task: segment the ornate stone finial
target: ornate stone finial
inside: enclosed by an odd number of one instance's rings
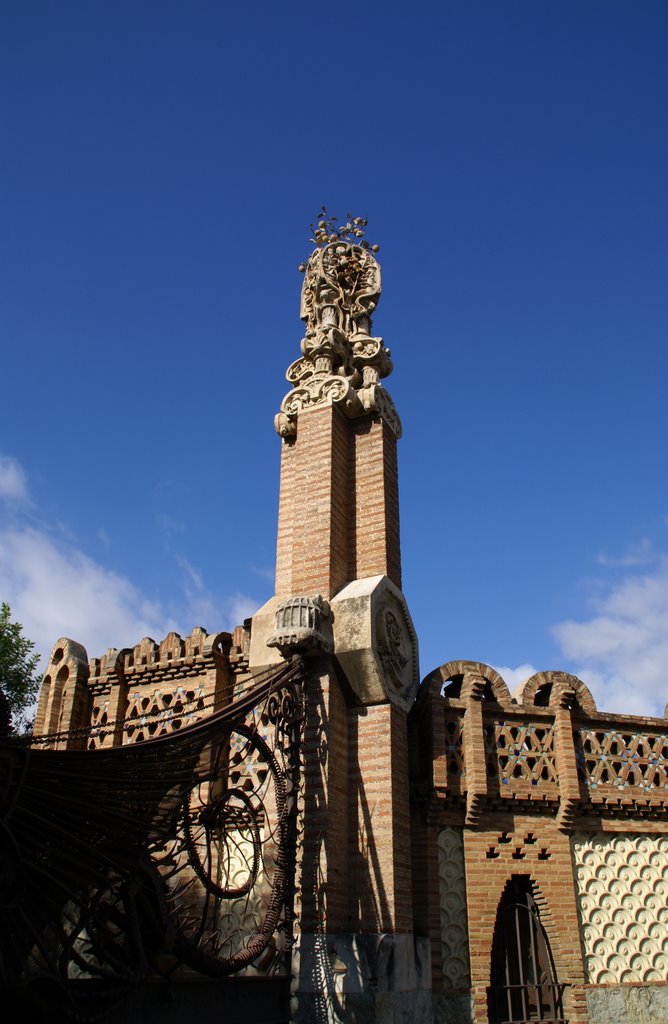
[[[275,422],[277,431],[283,438],[295,434],[297,414],[306,407],[337,403],[350,418],[371,414],[382,416],[397,435],[401,435],[401,424],[392,400],[379,381],[393,371],[389,352],[380,337],[373,337],[371,315],[378,303],[381,291],[381,271],[374,254],[379,248],[364,238],[367,220],[349,215],[345,224],[335,228],[335,219],[323,207],[311,240],[316,246],[307,263],[300,266],[305,275],[302,291],[300,314],[306,325],[305,335],[301,342],[302,357],[291,364],[285,374],[293,389],[285,396]]]
[[[360,244],[361,248],[368,249],[375,253],[380,250],[377,244],[371,245],[368,240],[364,238],[368,222],[366,218],[356,217],[349,213],[346,214],[347,224],[338,224],[338,217],[329,214],[323,204],[316,225],[310,224],[312,236],[310,240],[313,244],[322,247],[337,241],[343,241]],[[306,264],[301,264],[299,269],[302,273],[306,270]]]

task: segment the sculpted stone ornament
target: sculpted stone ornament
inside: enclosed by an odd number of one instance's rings
[[[416,633],[402,593],[386,576],[377,576],[352,582],[338,592],[331,602],[334,638],[334,654],[361,704],[381,703],[386,700],[404,711],[409,710],[415,698],[419,682],[418,649]]]
[[[382,338],[372,336],[371,314],[376,308],[381,292],[381,271],[368,242],[356,240],[364,235],[365,220],[349,217],[349,223],[330,234],[331,220],[314,229],[315,250],[303,268],[305,273],[301,299],[300,315],[307,325],[301,344],[302,357],[290,365],[285,376],[293,388],[284,398],[275,420],[276,431],[285,438],[295,435],[298,412],[313,406],[335,404],[350,418],[371,415],[382,417],[397,436],[401,436],[401,424],[392,400],[379,382],[393,371],[390,351],[384,346]]]
[[[324,620],[329,619],[330,611],[328,603],[320,596],[296,596],[280,603],[275,611],[275,631],[267,641],[267,646],[277,648],[285,658],[297,651],[305,655],[327,653],[331,650],[331,640]]]

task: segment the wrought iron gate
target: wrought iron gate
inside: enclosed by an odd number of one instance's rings
[[[192,726],[158,739],[109,749],[72,751],[37,749],[10,740],[0,744],[0,985],[25,997],[40,991],[78,1017],[98,1012],[101,1003],[148,979],[178,979],[193,973],[219,978],[239,973],[288,975],[292,937],[297,785],[302,714],[302,664],[297,660],[259,678],[241,699]]]
[[[563,1011],[564,984],[558,984],[548,941],[532,891],[531,880],[525,876],[514,876],[506,888],[499,907],[494,937],[492,960],[492,984],[488,990],[489,1017],[492,1024],[527,1024],[538,1021],[548,1024],[567,1024]]]

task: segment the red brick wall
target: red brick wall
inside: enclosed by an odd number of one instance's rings
[[[302,852],[300,885],[301,915],[300,927],[303,932],[345,931],[347,924],[348,898],[350,882],[348,869],[349,791],[349,749],[347,708],[337,678],[321,667],[310,674],[306,684],[306,719],[304,737],[304,792]]]
[[[397,453],[397,438],[383,420],[370,421],[366,420],[354,424],[354,458],[355,514],[351,518],[351,547],[354,559],[352,579],[360,579],[377,575],[387,575],[397,586],[401,587]]]
[[[350,839],[350,922],[352,930],[410,932],[412,928],[411,836],[408,785],[408,760],[406,714],[387,704],[349,710],[351,741],[348,774],[351,824]]]
[[[280,497],[277,554],[276,593],[282,595],[305,593],[319,593],[328,598],[349,579],[349,565],[347,535],[350,454],[348,425],[341,413],[332,406],[322,406],[300,414],[296,439],[282,443]]]
[[[334,406],[321,406],[299,413],[296,438],[282,442],[276,582],[276,593],[280,596],[303,593],[318,593],[329,598],[351,580],[386,573],[397,585],[401,586],[396,437],[382,420],[349,420]]]
[[[534,892],[553,955],[558,982],[567,984],[565,1010],[570,1023],[587,1022],[584,982],[574,880],[569,837],[560,831],[550,819],[517,814],[513,819],[503,814],[494,828],[491,821],[485,822],[485,828],[464,830],[464,841],[472,986],[477,1023],[487,1022],[487,987],[490,983],[492,946],[498,906],[507,882],[513,874],[529,875],[539,889]],[[527,843],[527,836],[536,841]]]

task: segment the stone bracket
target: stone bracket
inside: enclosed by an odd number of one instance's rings
[[[297,596],[289,598],[278,605],[275,612],[275,630],[266,642],[268,647],[277,648],[285,658],[294,653],[317,655],[331,652],[331,631],[327,628],[325,620],[329,619],[330,613],[329,605],[319,596]]]

